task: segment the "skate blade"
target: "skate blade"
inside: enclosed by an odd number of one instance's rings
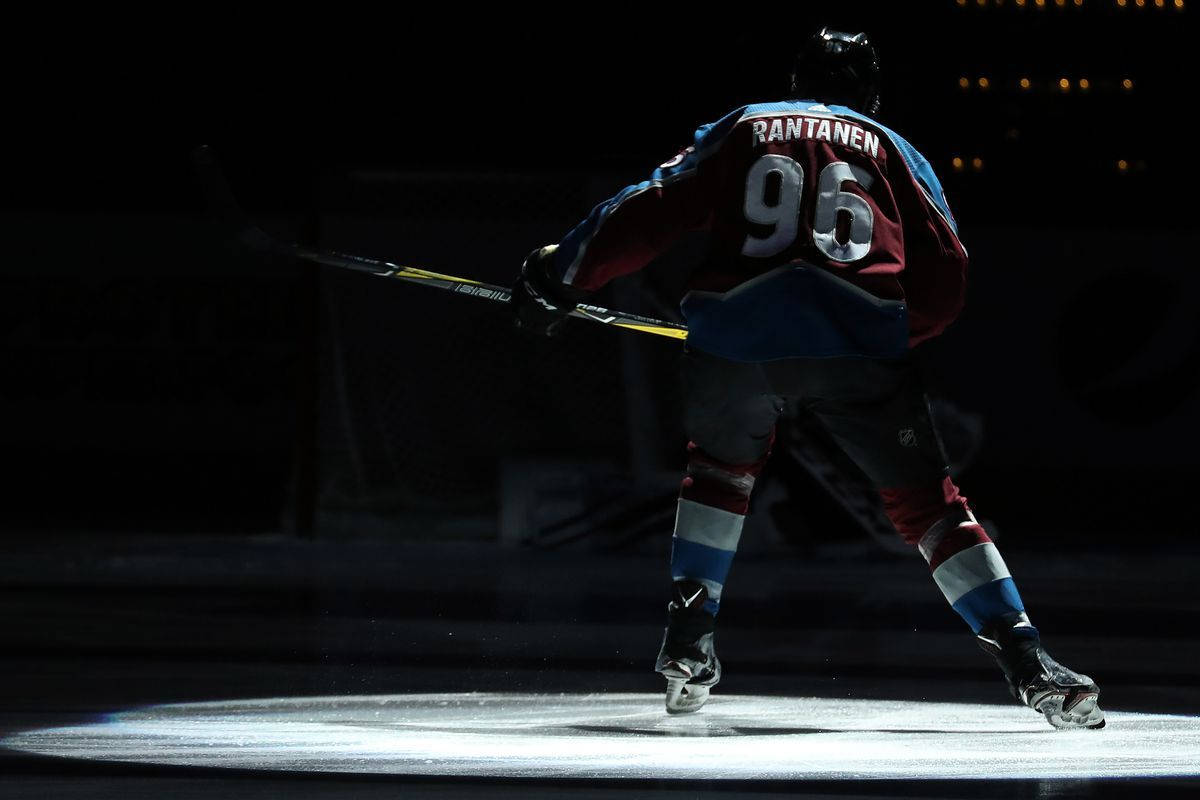
[[[668,714],[679,714],[692,713],[699,710],[707,701],[709,693],[709,687],[702,686],[688,685],[684,677],[668,677],[665,705]]]
[[[1043,698],[1036,704],[1035,709],[1044,715],[1049,723],[1057,729],[1102,729],[1105,725],[1105,715],[1098,705],[1098,694],[1087,694],[1080,697],[1068,708],[1063,707],[1068,695],[1060,693],[1055,693]]]

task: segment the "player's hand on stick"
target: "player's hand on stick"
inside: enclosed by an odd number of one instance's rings
[[[553,272],[553,255],[558,245],[549,245],[533,251],[525,260],[511,294],[511,300],[516,326],[539,335],[554,336],[584,294],[561,283]]]

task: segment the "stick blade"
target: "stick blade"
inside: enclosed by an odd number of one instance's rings
[[[289,248],[259,228],[239,205],[228,183],[216,152],[210,145],[200,145],[191,152],[192,163],[210,214],[226,228],[230,236],[240,244],[254,251],[274,253],[287,253]]]

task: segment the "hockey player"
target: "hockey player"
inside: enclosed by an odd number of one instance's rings
[[[942,189],[929,163],[908,142],[878,122],[878,55],[866,36],[823,29],[800,48],[788,100],[744,106],[696,132],[693,143],[643,181],[599,205],[557,245],[545,246],[527,257],[512,295],[518,325],[551,335],[577,302],[609,281],[642,268],[689,230],[707,230],[707,257],[692,271],[681,307],[689,328],[684,367],[688,467],[680,490],[671,557],[673,598],[656,670],[667,678],[667,712],[697,711],[722,675],[713,637],[723,590],[755,482],[770,452],[776,420],[800,407],[814,413],[873,483],[898,534],[925,557],[937,586],[1003,671],[1014,697],[1060,728],[1103,726],[1095,682],[1056,663],[1043,648],[1004,561],[951,478],[909,350],[946,329],[962,307],[967,256]]]

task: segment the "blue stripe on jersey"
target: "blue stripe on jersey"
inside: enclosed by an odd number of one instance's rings
[[[716,548],[672,537],[671,572],[673,579],[687,578],[708,580],[723,585],[733,561],[736,552]]]
[[[554,257],[554,264],[560,278],[567,283],[572,283],[575,272],[585,253],[587,245],[605,219],[627,199],[649,189],[661,187],[692,175],[700,164],[718,149],[730,131],[742,117],[744,109],[740,107],[714,123],[703,125],[695,132],[692,145],[680,160],[672,159],[654,170],[649,180],[625,187],[618,194],[596,206],[586,219],[569,232],[559,245]]]
[[[906,307],[902,301],[880,299],[822,269],[808,266],[784,266],[745,283],[724,294],[691,291],[680,305],[688,324],[688,346],[732,360],[754,362],[797,357],[821,358],[844,356],[895,358],[907,353],[909,329]]]
[[[951,606],[970,626],[973,632],[978,634],[986,624],[1007,614],[1020,613],[1025,610],[1014,581],[1010,578],[1003,578],[981,586],[963,596]]]

